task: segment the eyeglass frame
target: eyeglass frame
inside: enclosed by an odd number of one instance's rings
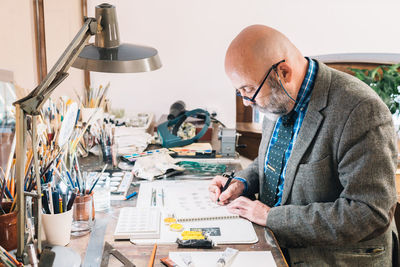
[[[252,98],[246,97],[248,96],[244,96],[240,93],[239,89],[236,89],[236,95],[242,98],[247,101],[249,101],[253,103],[255,103],[255,99],[263,86],[268,77],[272,70],[274,70],[277,75],[277,76],[282,87],[283,88],[284,88],[282,84],[281,80],[277,71],[277,68],[279,64],[285,62],[285,59],[284,59],[272,65],[268,71],[266,75],[258,88],[254,94]],[[286,90],[285,91],[286,93]]]

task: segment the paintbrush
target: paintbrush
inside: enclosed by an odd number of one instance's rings
[[[88,193],[89,194],[90,194],[96,185],[102,175],[107,167],[107,165],[106,163],[101,172],[97,177],[94,183]]]
[[[3,210],[2,206],[2,202],[3,198],[6,185],[6,180],[4,176],[2,187],[1,189],[0,202],[0,210],[2,213],[3,214],[7,213]]]

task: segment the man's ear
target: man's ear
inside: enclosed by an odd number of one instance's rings
[[[290,83],[292,78],[293,71],[289,64],[285,63],[287,62],[281,62],[277,67],[277,72],[278,72],[281,79],[286,83]]]

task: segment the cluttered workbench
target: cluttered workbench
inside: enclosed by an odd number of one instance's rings
[[[109,243],[112,247],[120,252],[130,261],[137,266],[148,266],[154,247],[152,244],[144,244],[136,245],[128,240],[122,241],[115,241],[113,236],[117,223],[120,211],[123,207],[133,207],[137,205],[138,199],[136,196],[128,200],[119,200],[111,201],[111,207],[106,211],[96,211],[95,218],[95,223],[93,227],[92,233],[79,237],[72,237],[68,246],[79,253],[82,260],[83,266],[89,266],[88,263],[94,264],[92,261],[97,259],[99,265],[101,261],[100,257],[105,255],[103,249],[103,241]],[[199,251],[216,252],[214,251],[222,252],[228,247],[234,248],[243,251],[253,252],[258,251],[271,251],[276,266],[287,266],[286,262],[275,238],[272,232],[260,226],[253,224],[258,240],[253,244],[242,244],[218,245],[211,249],[196,249],[178,248],[176,244],[158,244],[155,255],[154,266],[162,266],[160,259],[168,256],[169,252],[183,252],[198,253]],[[94,156],[81,159],[81,168],[100,171],[103,165]],[[137,192],[140,198],[140,183],[134,178],[128,193]],[[112,255],[109,259],[109,266],[119,266],[121,263]],[[240,169],[240,164],[235,163],[232,167]],[[167,180],[175,179],[173,177],[163,178]]]
[[[218,262],[220,266],[225,266],[234,261],[233,266],[242,266],[253,262],[259,264],[285,266],[285,261],[277,243],[271,232],[267,231],[236,215],[228,214],[226,208],[210,201],[207,188],[208,181],[202,174],[207,173],[209,177],[217,168],[206,169],[207,165],[203,165],[199,172],[185,173],[188,169],[197,170],[195,164],[187,163],[181,166],[169,156],[170,150],[150,159],[136,160],[152,141],[154,137],[141,129],[147,129],[151,122],[149,114],[139,113],[135,116],[124,117],[117,109],[112,110],[107,94],[110,85],[85,88],[82,95],[76,92],[77,101],[66,95],[52,100],[49,96],[67,76],[70,66],[90,71],[117,73],[132,73],[155,70],[161,67],[157,50],[150,47],[120,44],[117,24],[115,7],[109,4],[96,5],[96,18],[85,18],[85,22],[47,75],[41,78],[37,87],[13,100],[15,134],[2,169],[0,205],[2,228],[0,247],[0,261],[6,266],[113,266],[121,264],[107,256],[111,254],[128,266],[157,266],[161,257],[168,256],[181,266],[193,266],[194,262],[209,266]],[[199,109],[179,111],[165,123],[157,125],[158,137],[163,148],[181,147],[198,141],[207,132],[211,122],[218,121],[205,110]],[[235,129],[226,129],[222,134],[221,157],[235,155]],[[199,133],[196,125],[189,126],[185,121],[187,117],[194,117],[204,124]],[[177,173],[186,175],[185,180],[172,180]],[[198,249],[186,250],[190,247],[209,248],[208,253]],[[114,56],[120,46],[126,55]],[[95,45],[85,44],[95,34]],[[214,155],[208,149],[201,149],[201,154]],[[121,155],[128,156],[125,163],[118,162]],[[133,180],[133,173],[147,182]],[[132,160],[136,161],[133,168],[126,168]],[[171,152],[185,154],[186,150]],[[193,211],[191,216],[183,217]],[[190,175],[193,180],[186,180]]]
[[[103,114],[103,108],[81,107],[70,99],[61,99],[59,103],[50,101],[39,117],[32,121],[32,139],[27,150],[14,144],[9,154],[2,185],[4,201],[4,220],[12,219],[2,235],[1,248],[12,253],[0,259],[10,266],[19,266],[18,261],[35,265],[39,260],[40,266],[120,266],[122,261],[124,266],[161,266],[161,260],[168,258],[181,266],[193,266],[188,263],[188,258],[192,258],[196,266],[212,266],[219,260],[233,261],[233,267],[248,264],[252,266],[288,266],[273,233],[238,216],[228,212],[227,208],[210,200],[208,188],[211,179],[217,175],[228,175],[228,180],[233,178],[233,172],[241,169],[240,161],[236,151],[236,130],[220,127],[215,119],[210,119],[208,112],[198,109],[184,113],[176,118],[157,125],[157,134],[153,135],[152,114],[141,113],[120,120],[116,115]],[[183,121],[186,115],[196,116],[190,124]],[[88,95],[96,95],[107,90],[107,85]],[[14,159],[14,149],[20,157],[21,163]],[[21,199],[17,197],[18,189],[25,197]],[[23,175],[23,179],[15,178]]]

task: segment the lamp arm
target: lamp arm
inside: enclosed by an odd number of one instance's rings
[[[47,100],[56,87],[68,76],[68,70],[84,47],[91,36],[95,34],[97,30],[97,23],[95,18],[86,18],[84,24],[71,42],[57,61],[50,71],[38,86],[25,97],[15,102],[14,105],[19,104],[21,108],[26,114],[33,115],[37,115],[39,112],[42,106]]]
[[[27,122],[26,115],[33,115],[33,128],[36,128],[37,121],[35,115],[39,115],[42,106],[50,96],[55,89],[68,75],[68,70],[84,47],[90,36],[95,34],[97,30],[97,23],[95,18],[86,18],[85,23],[65,50],[53,67],[40,84],[25,97],[14,102],[16,109],[16,165],[17,195],[17,207],[18,211],[17,228],[17,250],[16,257],[23,262],[24,258],[23,254],[25,245],[25,202],[24,179],[25,173],[24,169],[25,163]],[[37,143],[35,130],[34,129],[32,144],[33,149],[37,182],[38,189],[36,195],[39,203],[41,196],[40,183],[40,177],[38,170],[36,143]],[[40,203],[38,207],[36,216],[40,216]],[[38,247],[39,253],[41,248],[41,241],[38,240]],[[37,222],[37,228],[41,227],[40,218]],[[40,236],[41,229],[36,233]]]

